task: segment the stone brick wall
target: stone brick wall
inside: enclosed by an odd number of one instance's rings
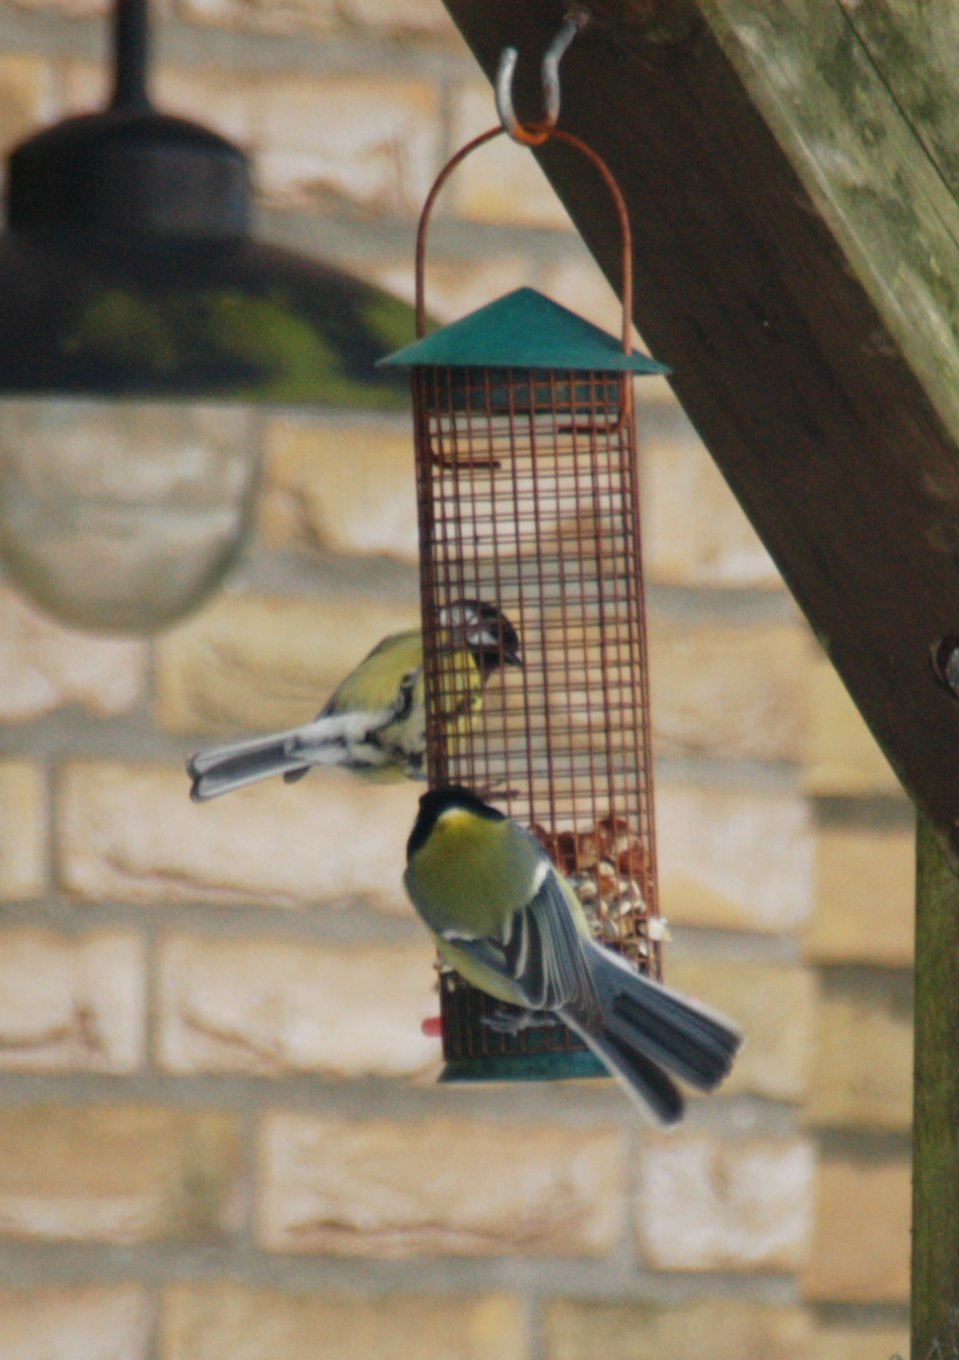
[[[728,1360],[885,1360],[906,1345],[909,1167],[912,818],[896,784],[665,383],[648,380],[641,424],[663,907],[672,925],[669,979],[740,1018],[750,1041],[722,1097],[694,1102],[688,1122],[671,1136],[649,1131],[608,1083],[469,1089],[436,1087],[437,1045],[419,1030],[434,1005],[430,951],[398,884],[418,788],[370,788],[334,773],[191,806],[181,762],[191,749],[218,737],[302,720],[378,636],[417,617],[410,438],[406,419],[344,411],[272,412],[258,419],[264,465],[255,541],[227,588],[195,617],[152,641],[99,639],[62,629],[0,585],[0,1268],[0,1360],[270,1360],[285,1355],[394,1360],[626,1360],[648,1354]],[[328,257],[410,297],[413,225],[423,193],[448,150],[494,120],[490,95],[437,0],[169,0],[158,8],[157,102],[206,122],[244,145],[256,166],[263,235]],[[612,328],[617,307],[526,153],[499,142],[466,164],[443,201],[431,242],[429,305],[448,319],[524,282]],[[103,0],[0,0],[0,141],[7,147],[40,123],[102,100]]]

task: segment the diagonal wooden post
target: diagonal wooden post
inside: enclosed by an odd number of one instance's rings
[[[959,878],[951,869],[927,821],[920,816],[917,829],[917,864],[915,994],[911,1360],[953,1360],[959,1350]]]

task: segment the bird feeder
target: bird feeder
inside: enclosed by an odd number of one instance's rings
[[[596,938],[643,971],[660,978],[662,925],[657,912],[647,653],[641,562],[633,378],[669,371],[630,345],[631,252],[629,223],[618,188],[598,155],[569,133],[552,133],[585,155],[606,182],[619,212],[623,241],[623,323],[618,340],[530,288],[522,288],[439,330],[425,334],[424,259],[429,212],[443,182],[465,155],[504,130],[496,127],[460,150],[441,172],[423,208],[417,252],[417,341],[380,362],[408,367],[412,374],[424,640],[428,776],[432,787],[455,783],[472,789],[529,828],[576,889]],[[555,1078],[606,1074],[580,1040],[559,1023],[533,1024],[517,1033],[504,1033],[489,1020],[504,1008],[448,971],[439,977],[446,1080]],[[503,610],[520,635],[524,667],[495,670],[485,687],[483,709],[464,723],[454,653],[437,621],[463,599],[489,600]]]

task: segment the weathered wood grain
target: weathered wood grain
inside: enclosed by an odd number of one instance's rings
[[[917,893],[913,1135],[914,1141],[911,1321],[913,1357],[951,1357],[959,1344],[959,1074],[956,1052],[959,1041],[959,879],[950,867],[927,823],[920,819],[917,840]]]

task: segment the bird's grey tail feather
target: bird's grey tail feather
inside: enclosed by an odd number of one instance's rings
[[[262,779],[283,773],[305,770],[302,759],[289,755],[288,744],[292,733],[283,733],[213,749],[193,756],[187,763],[187,770],[193,781],[191,796],[195,801],[205,801]]]
[[[267,752],[275,749],[282,750],[299,734],[301,728],[293,728],[283,732],[275,732],[269,735],[252,738],[208,749],[191,755],[187,763],[187,771],[194,777],[198,777],[237,758],[241,759],[262,752]]]
[[[660,1124],[673,1125],[681,1119],[685,1106],[683,1096],[671,1078],[639,1049],[623,1042],[608,1030],[597,1034],[580,1027],[572,1017],[563,1014],[564,1022],[576,1032],[616,1078],[627,1094],[644,1116],[652,1114]]]
[[[589,941],[587,951],[592,977],[604,1012],[604,1037],[633,1053],[638,1050],[655,1065],[662,1066],[700,1090],[713,1090],[727,1075],[741,1043],[741,1034],[725,1019],[636,972],[608,950]]]

